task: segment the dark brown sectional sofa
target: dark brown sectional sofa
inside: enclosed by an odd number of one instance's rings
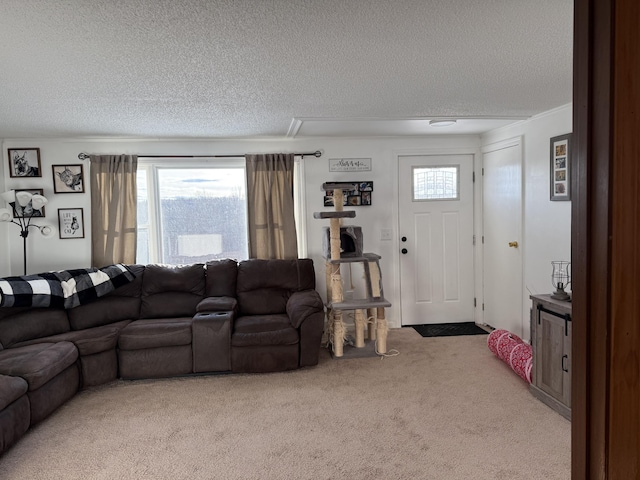
[[[33,425],[45,418],[82,388],[103,384],[119,378],[135,379],[222,372],[272,372],[317,365],[324,325],[323,301],[315,290],[315,274],[311,259],[294,260],[224,260],[181,266],[153,265],[132,265],[127,268],[136,275],[133,281],[90,303],[66,310],[50,308],[0,308],[0,454],[9,448]]]

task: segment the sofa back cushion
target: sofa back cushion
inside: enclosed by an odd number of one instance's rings
[[[205,264],[206,286],[205,296],[210,297],[235,297],[238,267],[236,260],[226,259],[210,261]]]
[[[133,281],[118,288],[106,295],[88,304],[69,309],[68,314],[70,325],[73,330],[78,330],[106,325],[124,320],[135,320],[139,318],[140,312],[142,284],[145,269],[144,265],[128,265],[127,268],[136,276]]]
[[[33,339],[64,333],[70,331],[70,326],[66,310],[59,308],[29,308],[27,307],[5,308],[0,308],[0,342],[6,349],[17,343]]]
[[[273,314],[279,314],[286,313],[286,303],[293,292],[311,289],[315,289],[315,274],[312,259],[276,260],[251,259],[240,262],[238,266],[237,293],[240,315]]]
[[[147,265],[143,276],[142,289],[140,318],[161,318],[193,316],[196,312],[196,306],[203,299],[205,291],[205,275],[204,264],[197,263],[189,265]]]

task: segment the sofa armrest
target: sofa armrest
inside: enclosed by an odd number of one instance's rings
[[[299,329],[304,321],[315,314],[322,312],[324,315],[324,306],[321,298],[317,291],[313,290],[305,290],[303,291],[294,292],[289,299],[286,306],[286,312],[293,327]]]
[[[238,305],[237,301],[234,297],[224,296],[218,297],[207,297],[198,303],[196,308],[196,312],[220,312],[231,311],[235,314],[237,314]]]
[[[220,311],[216,312],[199,312],[193,317],[192,327],[193,373],[229,371],[231,369],[230,358],[231,333],[234,314],[232,311]]]

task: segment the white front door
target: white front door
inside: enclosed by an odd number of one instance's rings
[[[399,189],[400,281],[402,325],[473,322],[474,303],[473,222],[473,155],[427,155],[423,156],[399,156]]]
[[[485,323],[497,329],[505,329],[519,336],[524,335],[522,303],[523,299],[522,276],[522,192],[521,147],[519,142],[483,152],[483,270],[484,308],[483,317]]]

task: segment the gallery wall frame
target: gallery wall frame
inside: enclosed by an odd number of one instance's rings
[[[8,148],[9,175],[13,178],[36,177],[42,177],[42,173],[40,155],[40,148]]]
[[[17,201],[15,204],[14,215],[19,218],[30,217],[37,218],[41,218],[45,217],[45,209],[44,205],[40,210],[33,211],[32,206],[31,200],[24,208]],[[43,195],[43,189],[16,189],[15,191],[16,193],[24,191],[32,194],[33,195]]]
[[[356,181],[354,182],[347,182],[353,184],[354,188],[351,190],[343,190],[343,206],[370,206],[372,202],[373,181]],[[324,197],[324,207],[334,207],[333,190],[326,190]]]
[[[84,228],[83,208],[58,208],[59,236],[60,239],[76,239],[85,237]]]
[[[572,148],[571,141],[572,133],[562,135],[550,138],[550,201],[571,201],[571,192],[570,177]]]
[[[52,165],[53,179],[54,193],[85,193],[84,183],[83,164],[70,164],[68,165]]]

